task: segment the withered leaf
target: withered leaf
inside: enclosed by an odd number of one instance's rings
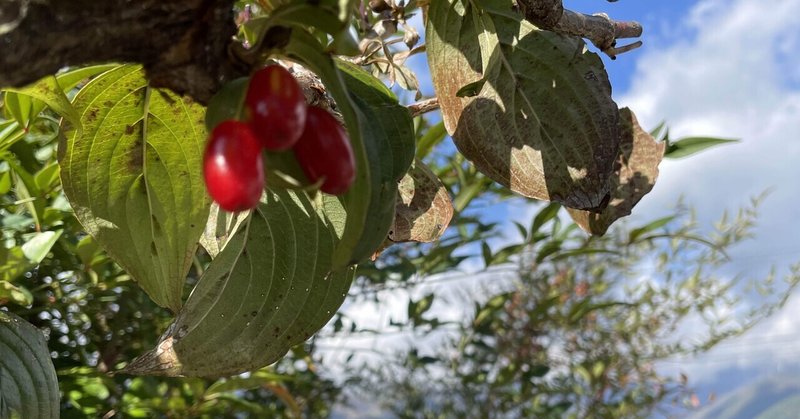
[[[619,154],[615,166],[615,171],[611,179],[611,198],[607,207],[600,212],[593,212],[571,209],[567,209],[574,221],[584,230],[592,234],[599,235],[605,234],[611,224],[618,219],[630,214],[634,206],[648,193],[652,190],[659,172],[658,166],[663,157],[665,144],[657,142],[650,134],[641,128],[633,112],[629,108],[620,109],[621,118],[620,125],[621,138]]]

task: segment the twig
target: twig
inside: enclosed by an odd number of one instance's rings
[[[438,98],[434,97],[435,98],[426,99],[412,104],[407,107],[412,117],[415,117],[423,114],[429,112],[439,109],[439,103]]]
[[[642,25],[634,21],[615,21],[605,14],[588,15],[564,9],[561,0],[517,0],[520,11],[524,15],[525,19],[543,29],[566,35],[578,36],[588,39],[599,49],[613,59],[620,54],[640,47],[643,44],[639,41],[620,47],[616,47],[616,39],[633,38],[641,37],[643,30]]]

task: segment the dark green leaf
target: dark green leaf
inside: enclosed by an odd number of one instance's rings
[[[58,418],[60,412],[58,383],[56,373],[44,337],[40,331],[30,324],[12,313],[0,312],[0,398],[8,411],[24,419]]]
[[[330,320],[345,298],[354,274],[354,268],[337,271],[333,270],[332,255],[343,233],[346,218],[345,209],[337,198],[320,194],[312,201],[306,193],[282,190],[267,192],[261,203],[240,226],[208,267],[173,323],[162,337],[157,348],[143,355],[126,368],[127,373],[209,377],[226,376],[263,367],[283,357],[289,349],[307,339]]]
[[[538,212],[533,221],[531,227],[530,234],[533,235],[546,223],[551,220],[557,217],[558,213],[562,206],[558,203],[550,203],[544,207]]]
[[[486,79],[480,79],[480,80],[470,83],[463,86],[456,92],[456,96],[464,98],[469,97],[473,97],[478,95],[486,82]]]

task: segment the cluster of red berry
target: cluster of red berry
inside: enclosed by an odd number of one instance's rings
[[[321,181],[320,191],[336,195],[345,193],[354,180],[354,157],[345,131],[334,117],[322,108],[307,106],[302,90],[292,75],[284,68],[278,65],[271,65],[255,73],[250,80],[245,101],[247,121],[227,120],[222,122],[212,130],[204,155],[204,173],[206,185],[210,195],[226,211],[240,211],[254,208],[258,203],[265,185],[264,167],[261,150],[282,151],[291,149],[309,181],[313,183]]]

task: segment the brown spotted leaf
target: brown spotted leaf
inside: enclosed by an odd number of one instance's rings
[[[560,202],[569,207],[584,209],[601,208],[607,199],[609,188],[608,179],[613,170],[619,140],[617,107],[611,98],[611,88],[600,57],[588,50],[582,40],[539,30],[510,9],[510,3],[497,0],[443,0],[431,2],[427,27],[427,52],[433,82],[448,132],[452,134],[458,150],[488,177],[524,196]]]
[[[68,128],[59,146],[59,161],[64,191],[84,229],[131,275],[156,303],[176,311],[180,308],[184,282],[208,216],[210,203],[203,181],[201,164],[206,135],[203,122],[205,109],[172,93],[150,87],[140,66],[124,65],[106,71],[89,82],[74,98],[73,105],[80,118],[82,129]]]
[[[592,234],[603,235],[614,221],[630,214],[634,206],[648,193],[652,190],[659,172],[658,167],[664,154],[665,144],[657,142],[649,133],[642,129],[632,111],[626,107],[620,110],[621,122],[621,140],[619,153],[615,166],[615,171],[611,179],[612,190],[609,204],[602,212],[596,213],[572,209],[568,209],[569,214],[582,229]]]
[[[399,182],[395,219],[388,238],[391,242],[404,242],[408,241],[423,242],[431,242],[437,240],[445,231],[453,215],[453,207],[447,189],[431,170],[421,161],[417,160],[406,175]]]

